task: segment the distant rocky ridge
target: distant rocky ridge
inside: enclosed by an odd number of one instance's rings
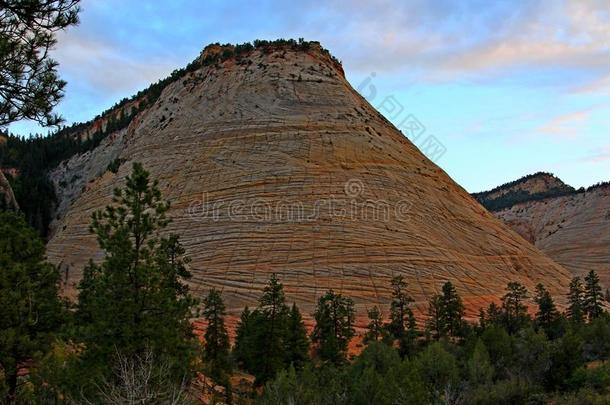
[[[418,314],[427,312],[427,301],[445,281],[452,281],[465,300],[470,318],[476,316],[479,307],[501,296],[508,281],[519,281],[531,289],[541,281],[557,296],[563,296],[571,275],[495,218],[423,154],[347,83],[340,63],[317,43],[287,42],[252,45],[207,47],[200,57],[215,63],[198,63],[165,86],[154,103],[139,111],[126,126],[106,135],[95,148],[60,163],[50,174],[60,199],[47,248],[49,259],[61,266],[65,279],[65,292],[70,295],[89,257],[98,260],[103,256],[88,228],[92,212],[110,203],[113,188],[123,185],[133,162],[140,161],[160,183],[162,193],[172,202],[170,231],[179,234],[191,261],[193,291],[201,294],[211,287],[222,288],[230,313],[236,315],[246,305],[253,305],[271,274],[276,272],[285,286],[288,300],[296,302],[309,317],[319,296],[329,287],[354,298],[361,319],[372,305],[386,307],[390,300],[390,278],[401,273],[409,283]],[[372,206],[392,211],[350,215],[350,208]],[[236,204],[243,210],[236,216],[225,211]],[[206,211],[210,206],[222,207],[218,213]]]
[[[474,193],[473,196],[484,206],[491,211],[495,211],[511,207],[515,205],[523,202],[540,200],[551,197],[556,197],[571,194],[575,192],[574,188],[562,182],[560,179],[549,173],[543,172],[539,172],[534,174],[526,176],[512,182],[504,184],[486,192]]]
[[[498,206],[503,196],[513,194],[516,187],[529,199],[513,204],[506,208],[496,210],[494,214],[522,236],[570,271],[573,275],[582,277],[591,270],[595,270],[606,287],[610,287],[610,183],[597,184],[586,189],[575,190],[554,176],[544,173],[538,173],[485,193],[478,193],[485,196],[487,204]]]

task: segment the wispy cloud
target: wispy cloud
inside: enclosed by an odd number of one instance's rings
[[[583,111],[578,111],[562,115],[555,117],[537,129],[537,132],[540,132],[551,135],[561,137],[573,138],[582,132],[583,123],[587,121],[591,114],[591,110],[585,110]]]
[[[591,163],[601,163],[610,162],[610,144],[600,148],[596,150],[592,150],[588,155],[581,159],[582,162]]]
[[[106,93],[116,94],[146,85],[167,75],[180,62],[174,61],[167,61],[151,58],[144,60],[139,60],[130,55],[127,49],[122,49],[113,45],[110,41],[103,41],[98,38],[92,38],[85,35],[80,36],[65,34],[60,37],[60,44],[54,53],[54,57],[59,61],[62,71],[71,81],[81,84],[86,84],[89,88],[99,89]]]

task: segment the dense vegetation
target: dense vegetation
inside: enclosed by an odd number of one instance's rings
[[[196,302],[185,283],[190,276],[179,240],[175,235],[159,236],[170,220],[165,215],[169,206],[143,167],[135,164],[124,189],[116,190],[113,204],[93,215],[91,228],[106,256],[100,264],[89,264],[79,285],[79,297],[73,308],[58,298],[58,270],[43,261],[43,245],[20,215],[8,212],[0,214],[0,394],[4,402],[61,403],[189,403],[186,387],[194,382],[198,373],[204,373],[224,390],[214,390],[215,399],[235,403],[287,404],[395,404],[446,403],[457,404],[570,403],[607,403],[610,399],[610,367],[603,362],[610,358],[610,318],[605,309],[607,297],[593,270],[584,279],[574,278],[566,292],[568,304],[565,313],[560,313],[550,292],[541,284],[532,293],[519,283],[508,282],[505,295],[481,311],[478,322],[465,322],[463,302],[451,281],[443,284],[438,295],[431,296],[425,323],[416,323],[408,286],[400,275],[390,281],[392,296],[387,316],[379,306],[368,309],[369,325],[361,340],[355,340],[355,313],[352,299],[330,289],[320,297],[313,315],[315,327],[308,333],[297,305],[287,303],[281,279],[272,274],[255,309],[243,309],[232,349],[225,324],[225,306],[220,291],[212,289],[202,301],[202,315],[206,323],[203,344],[196,339],[189,319],[196,314]],[[258,390],[236,391],[230,380],[236,370],[253,374]],[[362,345],[366,346],[360,355],[353,356]]]

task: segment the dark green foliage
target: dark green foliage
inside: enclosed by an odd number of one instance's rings
[[[484,342],[480,339],[478,339],[475,345],[473,353],[471,357],[467,362],[468,381],[473,385],[481,385],[488,384],[492,381],[494,374],[494,368],[490,360],[490,357]]]
[[[501,308],[492,303],[486,311],[482,311],[479,327],[473,328],[462,322],[461,339],[442,339],[438,342],[422,342],[414,347],[411,356],[401,360],[394,347],[372,340],[366,348],[351,364],[344,362],[337,365],[327,362],[316,368],[307,367],[300,373],[294,370],[284,371],[266,385],[261,403],[272,404],[296,403],[311,404],[329,403],[348,404],[384,404],[457,403],[478,404],[607,403],[610,396],[608,368],[588,361],[610,359],[610,318],[604,313],[590,322],[581,324],[567,322],[558,312],[551,297],[543,286],[537,286],[535,300],[538,307],[536,322],[529,321],[525,304],[527,290],[518,283],[509,283]],[[454,297],[454,290],[448,287],[432,301],[439,314],[443,314],[443,296]],[[378,315],[373,309],[371,329],[376,332]],[[443,316],[438,315],[438,330],[443,331]]]
[[[545,376],[544,382],[547,389],[565,389],[568,384],[568,381],[573,372],[584,364],[583,349],[583,342],[582,337],[571,331],[565,334],[561,339],[552,342],[551,347],[551,365]]]
[[[592,269],[585,278],[583,306],[584,313],[589,321],[599,317],[604,312],[603,303],[604,297],[603,299],[602,288],[597,273]]]
[[[443,336],[444,331],[444,327],[442,321],[442,300],[441,295],[437,294],[431,297],[428,304],[428,318],[426,323],[427,333],[431,333],[433,338],[437,340]]]
[[[530,319],[527,310],[527,306],[525,305],[525,301],[528,297],[528,291],[524,286],[516,282],[509,282],[506,289],[507,290],[506,294],[502,297],[502,311],[507,331],[512,334],[526,326]]]
[[[51,112],[63,96],[63,90],[66,83],[58,77],[57,62],[50,58],[48,52],[56,45],[56,32],[78,23],[78,0],[55,0],[51,1],[41,0],[1,0],[0,5],[0,129],[13,122],[24,119],[33,120],[44,126],[58,125],[62,119]]]
[[[246,306],[242,312],[236,331],[235,343],[233,350],[233,356],[240,367],[247,370],[249,365],[254,361],[254,355],[253,350],[254,346],[255,330],[254,317],[248,307]]]
[[[218,384],[226,384],[231,371],[231,365],[229,357],[229,352],[230,348],[229,339],[224,320],[225,316],[225,306],[220,291],[213,288],[203,300],[203,309],[202,314],[207,323],[204,339],[203,357],[208,375],[214,379]]]
[[[581,324],[584,320],[585,315],[584,308],[584,288],[581,282],[579,277],[574,277],[571,282],[569,287],[568,300],[568,305],[567,314],[570,320],[571,321],[576,324]]]
[[[306,328],[303,322],[301,314],[297,306],[293,303],[287,320],[285,344],[285,364],[293,366],[297,370],[301,370],[309,358],[309,350],[310,346]]]
[[[17,375],[19,368],[25,366],[25,361],[38,360],[50,349],[55,334],[65,319],[65,306],[58,296],[59,273],[55,267],[44,262],[44,245],[33,230],[28,226],[21,215],[8,211],[0,213],[0,368],[6,380],[7,388],[6,396],[1,402],[9,402],[15,399],[17,384]]]
[[[284,368],[286,356],[285,353],[285,340],[287,333],[287,323],[289,310],[285,302],[285,297],[283,287],[274,273],[270,279],[268,285],[264,288],[263,293],[259,301],[259,311],[258,322],[259,336],[257,346],[259,350],[257,354],[256,364],[253,370],[258,382],[264,382],[274,377],[277,372]]]
[[[39,236],[47,237],[47,232],[48,226],[52,220],[52,211],[56,203],[56,199],[54,187],[44,172],[35,165],[28,165],[25,161],[23,165],[24,170],[20,172],[19,176],[15,178],[8,178],[20,208],[30,226],[38,231]]]
[[[401,360],[396,351],[384,344],[374,342],[370,344],[352,364],[347,371],[347,377],[351,384],[348,393],[351,399],[350,403],[366,405],[369,404],[391,404],[396,394],[398,386],[396,383],[394,374],[401,365]]]
[[[415,317],[410,307],[414,300],[407,292],[407,284],[404,280],[404,276],[396,276],[391,279],[392,299],[390,306],[390,321],[387,328],[390,333],[399,343],[400,353],[402,357],[412,354],[418,333],[416,329]]]
[[[463,323],[464,307],[461,299],[451,282],[446,282],[442,288],[442,320],[444,331],[448,336],[455,337],[460,336]]]
[[[507,379],[497,381],[492,384],[479,386],[471,392],[468,398],[468,404],[479,405],[504,405],[527,404],[531,403],[534,404],[540,403],[539,395],[543,390],[534,383],[528,381],[517,377],[512,377]]]
[[[489,191],[472,194],[474,198],[478,200],[482,205],[490,211],[499,211],[503,209],[508,208],[523,202],[544,200],[543,199],[562,196],[572,194],[576,192],[573,187],[563,184],[560,186],[552,188],[543,192],[531,193],[525,190],[512,190],[509,192],[502,193],[498,196],[497,192],[506,189],[514,187],[526,182],[531,179],[541,176],[545,176],[556,177],[549,173],[539,172],[534,174],[525,176],[517,180],[499,186]]]
[[[512,190],[507,192],[497,193],[500,191],[517,186],[533,178],[541,176],[553,177],[560,182],[553,174],[542,172],[537,173],[525,176],[517,180],[499,186],[489,191],[474,193],[471,195],[477,200],[486,208],[490,211],[499,211],[521,203],[533,201],[540,201],[549,198],[581,194],[594,191],[600,188],[606,188],[610,186],[610,182],[600,182],[586,188],[582,187],[577,190],[570,186],[565,184],[561,184],[545,191],[532,193],[525,190]]]
[[[584,341],[583,346],[583,356],[585,360],[589,361],[606,359],[610,358],[610,327],[609,320],[606,316],[594,319],[579,332]]]
[[[295,323],[300,323],[300,315],[293,314],[286,305],[283,287],[276,275],[273,273],[259,300],[259,307],[254,311],[244,310],[237,331],[235,350],[235,358],[245,369],[256,377],[257,384],[263,384],[289,365],[293,361],[298,361],[302,355],[301,338],[299,328]]]
[[[463,323],[464,306],[455,288],[451,282],[446,282],[442,288],[442,293],[431,298],[429,304],[429,315],[428,327],[433,334],[434,338],[439,339],[442,337],[457,337],[461,335],[464,322]]]
[[[132,174],[127,177],[125,189],[116,189],[112,205],[94,213],[91,228],[96,235],[100,248],[105,251],[105,257],[101,264],[90,263],[84,272],[83,278],[79,285],[78,310],[76,314],[79,328],[79,338],[87,348],[85,358],[88,369],[93,369],[96,365],[109,364],[117,353],[126,358],[139,357],[150,351],[153,357],[169,362],[177,379],[181,378],[189,369],[196,345],[189,322],[196,300],[191,297],[187,285],[183,282],[191,276],[185,266],[186,260],[182,258],[184,251],[175,235],[160,237],[158,232],[166,227],[169,221],[165,215],[170,205],[162,199],[156,182],[151,182],[148,174],[139,163],[134,163]]]
[[[317,353],[322,361],[326,361],[338,365],[344,363],[346,360],[348,345],[355,333],[353,325],[355,317],[354,306],[352,299],[336,293],[330,289],[326,294],[319,298],[317,306],[314,315],[316,324],[312,334],[312,340],[317,346]]]
[[[583,367],[576,370],[571,377],[567,380],[567,384],[572,390],[576,390],[584,388],[588,388],[600,391],[607,390],[610,385],[610,366],[603,364],[601,365],[587,368]]]
[[[560,315],[556,307],[553,299],[551,295],[541,283],[536,286],[536,293],[534,300],[538,306],[538,310],[536,314],[536,319],[535,319],[537,326],[541,327],[549,337],[555,337],[559,332],[558,322],[560,318]]]
[[[458,364],[455,358],[451,353],[447,352],[439,342],[434,342],[418,355],[414,363],[417,372],[423,381],[427,389],[430,396],[438,401],[443,401],[451,403],[461,390]]]
[[[328,365],[319,368],[305,367],[300,373],[291,368],[278,374],[277,378],[267,384],[260,402],[262,404],[301,404],[305,405],[322,404],[388,405],[399,404],[422,404],[430,402],[426,387],[412,364],[402,361],[393,349],[382,343],[371,343],[353,363],[342,368],[336,368]]]
[[[502,376],[511,363],[512,349],[512,340],[510,336],[504,328],[498,325],[492,325],[482,332],[481,338],[488,352],[491,361],[495,368],[497,376]]]
[[[383,318],[381,312],[377,306],[375,306],[367,311],[369,322],[367,328],[367,332],[365,333],[364,340],[365,343],[373,342],[377,342],[383,339],[385,330],[384,331]]]

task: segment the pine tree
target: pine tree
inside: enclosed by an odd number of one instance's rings
[[[464,306],[455,288],[451,282],[447,282],[442,286],[441,309],[441,321],[444,333],[452,337],[460,336],[463,324]]]
[[[309,357],[309,340],[307,335],[307,331],[300,312],[297,306],[293,303],[288,317],[287,326],[287,330],[285,342],[285,354],[286,352],[285,366],[288,367],[292,366],[297,370],[302,369]]]
[[[536,294],[534,299],[538,307],[538,310],[536,316],[536,323],[546,331],[548,336],[551,328],[558,318],[559,314],[556,307],[553,299],[551,295],[542,284],[539,283],[536,287]]]
[[[285,297],[283,287],[274,273],[270,279],[268,285],[264,288],[263,293],[259,301],[259,308],[256,314],[253,340],[254,344],[253,352],[256,360],[251,365],[253,374],[256,376],[257,384],[261,384],[274,377],[277,372],[283,369],[286,357],[285,348],[286,350],[285,341],[287,333],[288,317],[289,310],[285,302]]]
[[[227,376],[231,371],[231,367],[229,359],[229,351],[230,347],[228,334],[226,329],[224,320],[225,314],[225,306],[220,291],[215,289],[211,289],[203,301],[203,317],[208,322],[204,336],[205,341],[203,351],[203,358],[207,365],[209,375],[218,383],[222,383],[226,382]]]
[[[597,273],[592,269],[585,278],[585,286],[583,306],[584,312],[589,321],[598,317],[604,312],[603,304],[602,286],[601,288]]]
[[[572,322],[576,324],[581,324],[584,320],[584,288],[581,282],[579,277],[574,277],[571,281],[569,286],[567,315]]]
[[[413,353],[418,331],[417,333],[415,318],[412,310],[410,307],[414,301],[412,297],[406,292],[407,288],[407,284],[404,280],[403,276],[398,275],[392,278],[391,282],[392,294],[392,300],[390,306],[390,321],[387,328],[394,339],[398,340],[399,348],[399,352],[402,358]]]
[[[489,305],[486,312],[486,323],[488,324],[499,325],[503,323],[503,316],[501,308],[494,302],[493,302],[489,304]]]
[[[430,298],[428,308],[428,319],[426,323],[426,328],[432,335],[433,339],[439,340],[444,334],[444,327],[442,321],[442,298],[440,294],[435,294]]]
[[[182,371],[175,374],[180,379],[195,354],[196,344],[189,319],[197,302],[192,298],[184,281],[191,277],[185,265],[184,251],[176,235],[163,237],[158,234],[169,222],[165,215],[170,203],[163,201],[156,182],[150,182],[149,175],[140,164],[134,162],[132,174],[127,177],[125,189],[115,189],[113,204],[93,214],[91,229],[97,236],[98,243],[105,252],[104,261],[99,265],[92,262],[88,265],[80,282],[77,317],[80,327],[80,338],[87,347],[87,361],[107,365],[118,350],[125,359],[131,356],[141,357],[150,350],[156,358],[163,357],[163,361]]]
[[[29,227],[22,216],[15,212],[0,212],[0,368],[8,386],[7,394],[1,403],[10,403],[14,401],[18,380],[18,371],[26,361],[39,360],[41,355],[49,350],[55,334],[65,319],[65,306],[58,296],[58,290],[60,275],[55,267],[44,262],[44,245],[34,230]]]
[[[253,318],[252,313],[247,305],[242,312],[236,330],[235,344],[233,350],[233,354],[236,361],[242,367],[247,370],[249,368],[253,358],[253,345],[252,341],[254,336],[253,331]]]
[[[446,282],[442,288],[442,293],[432,297],[429,303],[429,316],[428,327],[433,334],[435,339],[439,339],[446,336],[456,337],[460,335],[463,324],[463,320],[464,306],[455,288],[451,282]]]
[[[61,122],[61,118],[51,112],[63,96],[63,89],[66,83],[57,76],[57,62],[49,58],[49,50],[56,46],[56,32],[78,23],[78,0],[39,0],[17,1],[0,1],[0,41],[2,45],[0,57],[0,129],[13,122],[24,119],[33,120],[44,126],[57,125]]]
[[[390,324],[388,325],[388,329],[396,339],[401,339],[405,334],[407,329],[407,325],[409,317],[412,313],[410,306],[414,301],[412,297],[406,293],[407,284],[404,280],[403,276],[397,276],[392,278],[391,282],[392,292],[392,300],[390,306]]]
[[[506,289],[507,293],[502,298],[502,307],[506,328],[509,333],[515,333],[527,323],[529,319],[527,312],[527,306],[523,303],[528,297],[528,291],[524,286],[517,282],[509,282]]]
[[[346,360],[348,345],[355,333],[354,326],[353,328],[355,314],[353,301],[349,298],[336,293],[331,289],[324,296],[320,297],[315,311],[314,316],[316,323],[312,335],[312,341],[317,344],[317,350],[321,359],[335,364],[343,364]]]
[[[381,312],[377,306],[373,306],[367,313],[369,320],[367,331],[364,336],[364,343],[376,342],[380,341],[383,337],[384,328],[383,327],[383,320]]]

